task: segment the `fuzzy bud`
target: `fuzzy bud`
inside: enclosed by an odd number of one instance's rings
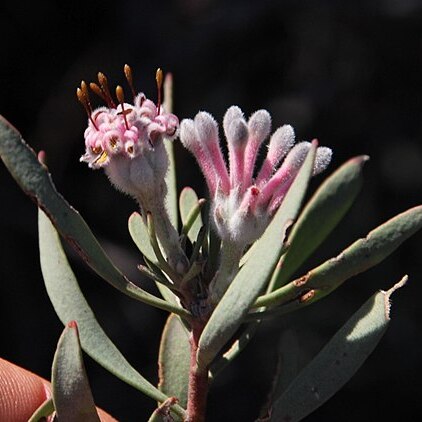
[[[326,147],[318,147],[316,154],[316,155],[314,166],[313,173],[314,176],[324,171],[328,166],[331,161],[332,155],[332,151],[330,148]]]
[[[289,125],[284,125],[277,129],[271,137],[270,140],[268,151],[266,158],[257,177],[256,182],[257,186],[262,186],[266,183],[273,173],[276,167],[287,154],[294,145],[295,137],[294,129]]]
[[[199,148],[199,143],[198,136],[196,130],[194,121],[190,119],[183,119],[180,125],[180,132],[179,136],[182,143],[184,147],[190,151],[190,152],[195,153],[196,149]]]
[[[195,125],[199,138],[200,143],[207,145],[208,149],[214,147],[214,143],[218,145],[218,124],[210,114],[206,112],[199,112],[195,117],[194,121]]]
[[[257,153],[263,141],[268,137],[271,127],[271,117],[267,111],[261,110],[254,113],[246,124],[243,113],[239,107],[231,106],[225,114],[223,123],[229,154],[229,183],[227,189],[223,182],[227,174],[227,168],[224,163],[218,143],[218,129],[214,119],[207,113],[201,112],[192,120],[181,122],[181,141],[195,156],[207,180],[212,200],[211,205],[211,216],[215,227],[222,240],[229,243],[233,248],[242,250],[247,245],[255,241],[263,232],[280,204],[302,165],[311,147],[310,142],[301,142],[294,146],[295,134],[293,128],[288,124],[277,129],[270,139],[267,155],[255,181],[253,176]],[[331,149],[321,146],[317,151],[314,173],[318,173],[326,168],[331,158]]]
[[[223,127],[225,134],[226,138],[229,136],[227,136],[229,128],[229,127],[233,121],[239,119],[243,119],[244,121],[244,115],[241,109],[237,106],[231,106],[226,112],[223,119]]]
[[[270,132],[271,128],[271,117],[267,110],[258,110],[251,116],[248,122],[248,127],[252,138],[256,139],[256,142],[261,143],[266,139]]]

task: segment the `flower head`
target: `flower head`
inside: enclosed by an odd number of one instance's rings
[[[162,73],[160,68],[157,72],[157,81],[159,93],[159,99],[157,105],[142,93],[136,95],[133,86],[131,68],[125,64],[125,73],[133,94],[133,104],[126,103],[122,87],[116,87],[117,106],[114,101],[109,90],[107,78],[101,71],[98,75],[99,85],[91,83],[90,88],[105,101],[107,106],[92,110],[90,102],[86,83],[82,82],[81,87],[77,89],[77,97],[86,109],[89,117],[88,126],[84,134],[86,149],[86,153],[81,157],[81,161],[87,162],[90,167],[95,169],[107,166],[114,157],[119,156],[132,159],[145,154],[153,150],[155,145],[160,142],[163,136],[174,139],[179,123],[177,117],[173,114],[165,112],[162,106],[160,97],[162,78]]]
[[[86,109],[88,116],[88,126],[84,133],[86,152],[80,159],[93,169],[103,168],[113,185],[120,190],[134,197],[138,202],[145,221],[147,213],[151,213],[154,219],[157,235],[173,268],[184,271],[186,266],[186,258],[180,247],[177,233],[168,218],[165,201],[167,190],[165,179],[169,163],[163,139],[175,139],[180,122],[176,116],[165,111],[161,103],[161,93],[163,78],[161,69],[157,70],[156,78],[158,91],[158,100],[156,104],[142,93],[136,94],[134,88],[131,68],[125,64],[124,72],[133,96],[133,104],[125,102],[123,87],[116,86],[116,102],[112,97],[106,76],[102,73],[98,73],[98,84],[94,83],[89,84],[90,89],[105,101],[106,105],[93,110],[90,102],[87,84],[83,81],[77,91],[77,97]]]
[[[198,113],[194,119],[186,119],[181,122],[180,137],[183,144],[196,158],[205,176],[212,200],[211,215],[215,228],[222,239],[243,247],[255,241],[263,232],[284,198],[306,157],[311,145],[308,141],[295,144],[295,135],[291,125],[285,125],[277,129],[270,138],[266,156],[258,173],[254,173],[259,150],[271,131],[271,116],[266,110],[256,111],[247,122],[239,106],[231,106],[224,115],[223,126],[229,153],[229,167],[227,168],[218,140],[218,125],[211,115],[205,112]],[[317,174],[327,167],[331,159],[331,149],[324,147],[318,147],[313,173]]]
[[[95,169],[104,168],[112,183],[121,190],[137,198],[142,191],[147,192],[158,180],[162,180],[167,172],[168,162],[167,155],[162,144],[163,137],[172,139],[176,136],[179,124],[178,118],[174,114],[166,113],[161,104],[162,73],[160,68],[157,72],[158,100],[157,106],[152,100],[147,99],[143,93],[135,94],[131,68],[125,64],[125,74],[133,95],[133,104],[125,102],[123,88],[117,85],[116,92],[117,103],[113,98],[110,92],[106,76],[102,72],[98,73],[98,84],[94,83],[89,84],[92,91],[103,99],[107,105],[93,110],[90,102],[87,84],[83,81],[77,91],[78,100],[84,105],[89,117],[88,126],[84,134],[86,150],[80,161],[87,162],[89,167]]]

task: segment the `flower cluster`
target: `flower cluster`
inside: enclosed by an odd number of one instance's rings
[[[175,136],[179,123],[177,117],[173,114],[164,112],[163,108],[157,106],[141,92],[134,99],[134,105],[122,102],[115,107],[101,107],[91,112],[89,123],[84,135],[86,148],[86,153],[81,157],[81,161],[87,162],[90,167],[95,169],[107,166],[113,157],[119,155],[132,159],[154,149],[154,145],[160,140],[162,135],[171,138]]]
[[[131,68],[126,64],[124,70],[134,98],[133,104],[126,103],[122,87],[116,86],[117,105],[110,92],[107,79],[103,73],[98,73],[98,80],[99,84],[93,83],[89,85],[92,91],[102,98],[107,106],[93,110],[89,98],[87,84],[83,81],[77,91],[78,100],[84,105],[89,118],[88,126],[84,133],[86,150],[80,161],[87,162],[92,169],[104,168],[112,183],[119,189],[136,197],[144,190],[155,185],[157,180],[162,180],[167,172],[168,164],[167,155],[162,146],[163,137],[172,139],[176,136],[179,124],[178,118],[174,114],[166,113],[161,104],[162,71],[158,69],[157,74],[158,100],[157,105],[146,97],[143,93],[135,94]]]
[[[280,205],[298,172],[311,146],[310,142],[300,142],[295,145],[295,135],[291,125],[285,125],[277,129],[270,138],[267,154],[259,171],[255,177],[254,171],[260,147],[271,133],[271,116],[266,110],[258,110],[246,121],[240,107],[232,106],[227,111],[224,118],[223,125],[229,153],[229,168],[227,168],[219,143],[217,123],[209,113],[199,112],[193,120],[187,118],[181,122],[180,137],[183,144],[196,158],[206,179],[212,200],[211,213],[215,227],[220,237],[241,249],[256,240],[264,231],[273,215]],[[321,172],[327,167],[331,159],[331,149],[324,147],[318,147],[313,174]]]
[[[169,221],[165,201],[167,190],[165,179],[169,165],[168,156],[163,142],[164,138],[173,140],[177,135],[179,124],[177,116],[165,111],[161,103],[161,92],[163,79],[162,72],[159,68],[156,77],[158,92],[157,105],[142,93],[136,94],[134,88],[131,68],[125,64],[124,71],[134,99],[133,104],[125,102],[123,90],[119,85],[116,89],[117,104],[110,93],[107,79],[103,73],[98,73],[98,84],[94,83],[89,84],[90,89],[105,101],[106,106],[93,110],[90,102],[87,84],[83,81],[77,91],[77,97],[86,109],[89,119],[87,128],[84,133],[86,150],[80,161],[87,162],[89,167],[95,169],[103,168],[113,185],[118,189],[134,197],[138,201],[144,221],[149,212],[153,217],[157,235],[164,249],[171,267],[183,272],[186,268],[187,260],[180,246],[177,232]]]

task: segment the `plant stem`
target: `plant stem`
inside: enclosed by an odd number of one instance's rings
[[[199,367],[197,361],[197,354],[199,339],[204,327],[204,322],[195,320],[192,325],[192,330],[190,338],[191,354],[189,380],[187,411],[187,417],[185,422],[205,422],[206,407],[208,391],[208,368]]]

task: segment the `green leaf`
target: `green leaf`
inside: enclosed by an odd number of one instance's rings
[[[304,208],[287,239],[288,249],[285,255],[281,258],[282,264],[276,267],[279,269],[273,278],[271,291],[285,284],[294,273],[328,236],[350,208],[361,188],[363,180],[362,171],[364,163],[368,160],[368,156],[359,156],[351,159],[344,164],[329,177],[325,180]]]
[[[147,227],[139,213],[135,212],[129,217],[128,224],[129,232],[134,242],[144,257],[149,261],[158,267],[159,264],[150,241],[150,238]],[[156,285],[164,299],[168,302],[174,305],[178,305],[177,304],[176,296],[171,292],[171,290],[162,284],[157,282]]]
[[[135,244],[144,257],[146,257],[148,260],[158,266],[158,261],[155,254],[151,244],[149,235],[147,227],[143,220],[141,215],[137,212],[133,212],[129,218],[128,222],[128,226],[129,232]]]
[[[167,140],[169,139],[164,139],[164,143],[169,159],[169,168],[166,175],[165,179],[167,187],[166,202],[167,209],[169,216],[170,221],[177,231],[178,228],[178,217],[177,194],[177,190],[176,169],[174,155],[174,148],[173,141]]]
[[[313,168],[317,144],[314,142],[306,159],[275,216],[255,246],[253,252],[248,260],[240,270],[216,307],[204,329],[200,339],[197,359],[200,365],[208,366],[217,354],[239,327],[247,314],[248,310],[264,287],[280,255],[283,245],[286,229],[291,222],[295,219],[300,209]]]
[[[164,143],[169,159],[169,167],[166,176],[167,193],[166,198],[166,204],[170,220],[177,232],[178,226],[178,215],[177,192],[177,182],[173,140],[164,139]],[[164,95],[164,99],[163,106],[166,111],[170,113],[173,111],[173,78],[171,74],[165,74],[163,89]]]
[[[185,187],[182,191],[180,195],[179,202],[179,206],[181,218],[183,226],[183,231],[188,237],[192,243],[196,241],[199,231],[203,225],[202,219],[200,214],[200,210],[202,206],[203,201],[201,205],[197,195],[193,189],[189,187]]]
[[[81,421],[92,422],[100,422],[85,370],[79,340],[76,321],[71,321],[66,326],[59,340],[52,367],[52,392],[54,405],[58,419],[69,422],[77,422]]]
[[[186,407],[187,403],[188,382],[190,363],[190,354],[189,335],[185,327],[178,316],[171,314],[168,319],[163,331],[160,345],[159,360],[159,389],[165,393],[168,397],[176,397],[182,407]]]
[[[0,155],[8,169],[25,193],[29,195],[49,217],[59,232],[75,249],[93,270],[111,285],[127,295],[140,301],[165,310],[183,315],[188,314],[184,310],[150,294],[129,281],[111,262],[86,223],[77,211],[67,203],[65,199],[57,192],[46,167],[39,162],[33,151],[24,141],[18,131],[0,116]]]
[[[105,333],[97,321],[91,309],[85,299],[63,251],[59,237],[55,229],[44,213],[40,209],[39,216],[39,235],[41,267],[47,292],[58,316],[63,324],[74,320],[78,322],[80,339],[82,348],[87,354],[102,366],[117,377],[155,400],[162,402],[168,397],[150,383],[131,366]],[[184,414],[183,409],[178,405],[174,410],[180,415]]]
[[[341,388],[355,373],[375,348],[385,332],[390,320],[390,295],[407,281],[407,275],[388,292],[380,291],[373,296],[353,315],[320,352],[299,374],[280,397],[274,401],[271,407],[271,422],[288,421],[293,422],[300,421],[324,403]]]
[[[422,228],[422,206],[416,206],[394,217],[370,232],[367,236],[356,241],[336,257],[329,260],[308,272],[305,276],[293,281],[273,292],[260,297],[254,304],[255,308],[264,306],[284,304],[302,296],[305,292],[312,292],[308,300],[302,301],[295,307],[296,303],[291,303],[295,309],[302,306],[306,306],[328,295],[348,279],[376,265],[385,259],[407,239]]]
[[[321,297],[329,294],[347,279],[372,267],[382,261],[396,249],[406,240],[422,228],[422,205],[410,209],[394,217],[370,232],[366,237],[355,242],[336,257],[324,263],[308,273],[304,282],[309,287],[320,291]]]
[[[44,401],[36,410],[29,419],[28,422],[38,422],[41,420],[45,420],[42,418],[46,418],[49,416],[53,413],[55,409],[54,408],[53,400],[54,399],[50,398]]]

